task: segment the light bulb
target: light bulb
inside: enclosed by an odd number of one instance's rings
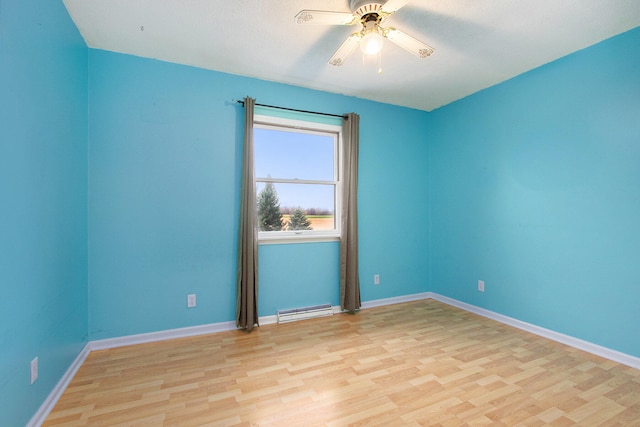
[[[381,51],[383,43],[383,36],[379,33],[377,23],[373,21],[369,21],[364,24],[363,34],[362,38],[360,42],[360,47],[363,53],[367,55],[376,55]]]
[[[374,55],[380,52],[382,48],[383,42],[383,37],[379,33],[375,32],[367,32],[362,38],[360,45],[362,52],[367,55]]]

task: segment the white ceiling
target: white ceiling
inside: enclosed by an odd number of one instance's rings
[[[386,20],[385,25],[396,27],[434,47],[437,52],[425,59],[417,58],[389,42],[385,43],[382,54],[382,74],[378,74],[378,63],[363,63],[362,54],[357,50],[342,67],[330,66],[327,61],[344,40],[358,28],[350,26],[324,26],[296,25],[293,17],[302,9],[350,12],[347,0],[64,0],[66,7],[89,47],[134,55],[342,94],[429,111],[640,25],[640,0],[413,0]]]

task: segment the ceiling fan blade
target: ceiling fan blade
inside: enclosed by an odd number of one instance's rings
[[[434,53],[435,49],[407,34],[392,27],[382,29],[383,36],[390,40],[392,42],[413,54],[421,58],[426,58]]]
[[[404,6],[410,1],[408,0],[388,0],[382,7],[381,11],[386,14],[391,14],[395,12]]]
[[[361,37],[361,33],[354,33],[348,37],[329,60],[328,63],[335,66],[341,66],[348,58],[358,46],[360,42]]]
[[[300,24],[327,25],[351,25],[359,22],[359,17],[350,13],[325,11],[305,10],[301,10],[295,17],[295,23]]]

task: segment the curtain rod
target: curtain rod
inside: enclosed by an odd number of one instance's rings
[[[319,115],[334,117],[345,119],[349,117],[346,115],[340,115],[328,113],[319,112],[290,108],[256,103],[255,106],[259,106],[264,107],[271,108],[288,111],[303,113]],[[244,102],[245,101],[241,100],[236,101],[244,106]]]

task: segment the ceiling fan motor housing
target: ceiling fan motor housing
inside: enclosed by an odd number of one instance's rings
[[[374,15],[378,16],[385,2],[385,1],[358,0],[357,0],[350,0],[350,7],[353,13],[363,18],[368,15]]]

